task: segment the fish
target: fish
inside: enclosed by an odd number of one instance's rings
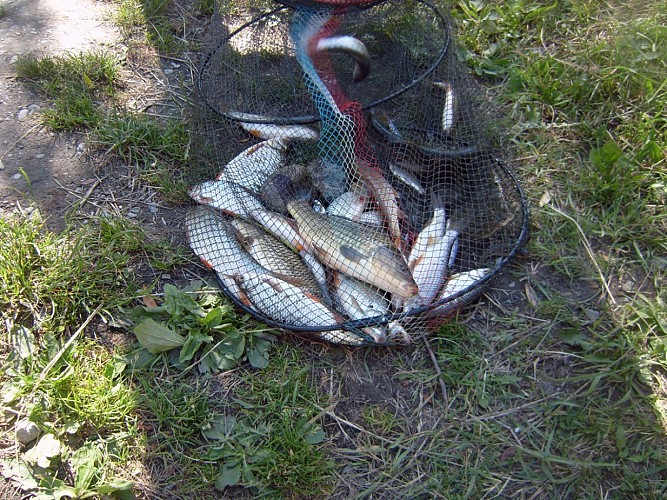
[[[398,195],[396,191],[382,174],[380,169],[373,167],[366,162],[358,160],[356,163],[357,172],[364,182],[366,187],[377,203],[382,214],[396,249],[402,250],[402,238],[399,220],[402,213],[399,208],[398,203]]]
[[[265,140],[275,139],[287,142],[294,140],[317,140],[319,137],[319,133],[311,127],[296,124],[284,125],[272,123],[271,118],[261,115],[237,112],[228,112],[227,115],[239,121],[239,126],[257,138]]]
[[[259,209],[251,212],[250,216],[268,231],[285,244],[296,251],[307,266],[317,281],[321,292],[325,298],[327,303],[331,303],[331,299],[329,295],[328,288],[326,271],[322,265],[313,254],[314,250],[311,246],[300,234],[294,220],[277,213],[274,213],[264,209]]]
[[[254,145],[245,150],[228,162],[216,179],[230,181],[249,189],[255,193],[259,193],[260,188],[275,171],[283,165],[285,159],[284,154],[286,146],[284,142],[278,139],[270,139]]]
[[[455,92],[451,83],[447,82],[443,82],[435,81],[433,85],[445,91],[445,102],[444,102],[441,120],[441,127],[444,132],[448,133],[452,131],[455,125],[458,102]]]
[[[336,198],[327,206],[326,213],[330,215],[342,217],[355,221],[358,220],[361,215],[365,210],[368,202],[368,196],[354,191],[347,191]]]
[[[191,198],[201,204],[210,206],[218,209],[227,214],[236,216],[247,217],[250,211],[264,208],[258,197],[249,190],[240,185],[225,179],[216,179],[201,183],[190,188],[188,192]]]
[[[337,271],[334,275],[334,285],[337,302],[345,313],[353,320],[357,320],[382,316],[389,312],[389,301],[375,288],[353,278],[349,277]],[[387,342],[387,330],[382,326],[374,326],[362,327],[361,330],[368,335],[377,343],[381,344]]]
[[[393,175],[405,184],[413,189],[423,196],[427,193],[416,176],[412,173],[402,168],[398,164],[391,162],[389,164],[389,168]]]
[[[463,291],[487,275],[492,270],[489,268],[480,268],[478,269],[470,270],[455,274],[450,277],[437,295],[434,301],[436,303],[446,300],[450,297]],[[435,307],[427,312],[430,315],[440,315],[452,313],[457,309],[465,304],[470,299],[467,293],[457,298]]]
[[[263,268],[242,248],[237,239],[233,227],[221,212],[202,206],[192,206],[186,213],[185,223],[187,239],[192,250],[199,258],[206,268],[215,272],[231,294],[236,298],[247,305],[247,299],[235,280],[235,276],[248,272],[264,272]]]
[[[418,290],[403,256],[392,246],[391,242],[383,232],[362,224],[340,217],[317,213],[312,209],[308,200],[302,189],[298,189],[285,177],[282,191],[289,212],[296,222],[300,235],[311,245],[317,257],[324,265],[384,290],[405,297],[411,297],[417,294]]]
[[[282,175],[286,176],[292,180],[292,182],[297,182],[303,179],[308,175],[306,165],[295,163],[290,163],[279,167],[270,175],[265,179],[259,191],[259,197],[266,207],[275,212],[286,214],[287,212],[285,205],[279,193],[274,189],[271,179],[275,175]]]
[[[272,235],[256,225],[244,220],[236,218],[230,221],[236,232],[237,237],[243,247],[261,266],[270,271],[276,276],[295,285],[316,296],[320,293],[318,283],[302,259],[295,252]]]
[[[362,41],[355,37],[347,35],[338,35],[336,36],[324,37],[319,39],[315,47],[316,51],[334,51],[341,52],[351,55],[355,60],[355,67],[353,73],[353,82],[357,83],[362,81],[369,75],[371,67],[371,58],[366,46]]]
[[[266,272],[249,271],[237,277],[238,284],[255,308],[273,320],[292,326],[317,328],[333,326],[344,321],[343,317],[328,306],[318,297],[298,286]]]
[[[367,211],[362,213],[358,218],[357,222],[371,226],[371,227],[380,228],[383,226],[383,222],[382,215],[379,211],[375,210],[371,211]]]

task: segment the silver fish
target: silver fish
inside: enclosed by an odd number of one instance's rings
[[[306,265],[293,250],[289,248],[276,238],[254,224],[237,218],[231,221],[232,226],[236,229],[237,237],[247,252],[263,267],[282,279],[300,287],[304,290],[314,295],[319,295],[319,286],[316,280]]]
[[[258,197],[242,186],[224,179],[218,180],[206,181],[190,188],[188,192],[191,198],[201,204],[210,206],[218,209],[227,214],[245,217],[253,210],[262,209],[263,206]]]
[[[356,63],[353,75],[353,80],[355,83],[364,80],[370,72],[371,61],[369,53],[364,43],[355,37],[347,35],[341,35],[322,38],[318,40],[316,47],[316,51],[337,51],[346,53],[353,57]]]
[[[379,211],[376,210],[372,211],[367,211],[362,213],[359,217],[357,222],[358,222],[377,228],[381,228],[383,225],[383,220],[382,215]]]
[[[480,268],[459,273],[452,275],[437,295],[434,302],[438,302],[446,299],[464,290],[480,280],[490,272],[491,268]],[[440,314],[448,314],[453,312],[465,303],[467,294],[463,294],[463,296],[429,310],[429,314],[437,315]]]
[[[255,308],[276,321],[289,325],[312,328],[331,326],[344,322],[342,317],[325,304],[317,297],[309,293],[302,288],[270,274],[265,272],[249,272],[241,275],[238,279],[239,285]]]
[[[298,231],[296,224],[293,220],[281,215],[264,209],[251,211],[251,217],[277,238],[290,247],[297,251],[304,262],[308,267],[318,283],[322,294],[326,298],[328,303],[331,302],[328,291],[326,271],[320,262],[312,254],[313,250],[309,243],[302,237]]]
[[[437,195],[432,194],[434,215],[421,230],[415,240],[408,256],[408,264],[411,270],[412,270],[418,261],[422,259],[424,254],[429,246],[432,245],[444,235],[446,229],[447,219],[444,205]]]
[[[330,215],[342,217],[355,221],[359,218],[366,208],[368,201],[368,196],[364,194],[360,194],[353,191],[347,191],[333,200],[327,207],[326,213]]]
[[[337,300],[343,310],[351,319],[356,320],[386,315],[389,310],[389,301],[375,288],[371,287],[360,281],[338,272],[334,274],[334,283]],[[387,339],[387,330],[382,326],[370,326],[362,328],[362,331],[371,337],[377,343],[385,343]]]
[[[237,112],[229,112],[228,115],[235,119],[239,120],[239,126],[254,136],[263,140],[276,139],[287,142],[294,140],[318,140],[319,134],[316,130],[304,125],[279,125],[274,123],[270,123],[271,118],[260,115]]]
[[[244,301],[245,295],[238,286],[233,277],[246,272],[264,272],[261,267],[240,245],[235,235],[233,227],[220,212],[203,206],[195,206],[188,209],[185,220],[186,232],[189,244],[193,251],[200,259],[206,268],[215,271],[227,288],[237,299]]]
[[[320,214],[313,211],[307,200],[294,199],[287,202],[288,210],[296,222],[300,233],[312,246],[318,259],[327,266],[382,289],[403,297],[411,297],[417,294],[418,290],[403,257],[392,247],[391,243],[383,233],[365,225],[354,222],[344,218]]]
[[[400,180],[405,184],[410,187],[416,191],[420,194],[424,195],[426,192],[424,188],[421,184],[417,177],[412,173],[402,168],[398,165],[390,161],[389,166],[390,171]]]
[[[254,145],[248,148],[232,159],[224,168],[217,178],[217,179],[230,181],[245,187],[258,194],[260,189],[266,181],[284,162],[284,157],[285,143],[278,139],[270,139]]]
[[[455,125],[458,104],[456,95],[450,82],[434,82],[433,85],[445,91],[445,101],[443,107],[441,122],[441,126],[443,131],[448,133],[451,132]]]

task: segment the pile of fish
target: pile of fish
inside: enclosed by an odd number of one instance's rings
[[[350,345],[404,343],[411,341],[408,331],[417,313],[444,314],[453,312],[451,297],[461,293],[490,272],[488,268],[453,273],[462,227],[448,215],[439,194],[430,193],[432,216],[422,227],[410,228],[399,205],[399,195],[375,160],[357,155],[354,119],[341,111],[330,90],[332,78],[325,86],[312,61],[314,53],[343,50],[355,59],[354,82],[364,79],[370,70],[369,52],[358,39],[348,36],[324,36],[329,17],[309,14],[295,17],[289,32],[321,119],[320,131],[305,125],[273,125],[265,117],[240,113],[230,113],[248,133],[260,140],[229,161],[216,178],[192,187],[188,193],[197,203],[186,215],[186,228],[190,246],[208,269],[214,270],[230,296],[239,303],[282,326],[335,343]],[[293,142],[318,141],[320,156],[306,165],[288,162]],[[445,101],[441,126],[445,134],[454,127],[456,108],[452,86],[447,83],[434,83],[444,90]],[[398,164],[387,165],[391,174],[421,196],[429,194],[416,177]],[[384,125],[400,140],[399,133],[390,121]]]
[[[216,178],[191,187],[189,194],[199,204],[190,208],[185,219],[189,245],[208,268],[215,271],[229,295],[242,304],[278,323],[303,329],[312,328],[316,336],[327,341],[352,345],[409,342],[410,315],[391,321],[395,313],[408,313],[455,295],[486,274],[489,269],[479,269],[451,275],[451,270],[458,251],[460,230],[446,215],[443,203],[433,194],[433,216],[411,242],[407,234],[401,233],[400,214],[396,192],[378,169],[359,166],[358,182],[329,202],[315,195],[317,182],[310,178],[315,167],[287,164],[288,143],[293,140],[315,140],[318,132],[308,128],[243,124],[255,135],[264,138],[231,160]],[[374,318],[372,324],[355,329],[333,328],[348,321]]]

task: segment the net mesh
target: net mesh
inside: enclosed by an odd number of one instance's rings
[[[189,194],[198,204],[190,208],[186,221],[189,243],[201,260],[216,273],[228,297],[266,323],[334,343],[358,345],[410,342],[428,322],[437,322],[474,300],[515,255],[527,238],[527,207],[519,182],[495,153],[497,119],[485,114],[488,107],[480,90],[451,50],[449,20],[426,1],[385,1],[360,9],[333,8],[320,2],[296,2],[294,7],[281,7],[229,29],[231,20],[214,19],[211,45],[199,68],[199,104],[192,122],[198,160],[210,174],[194,182]]]

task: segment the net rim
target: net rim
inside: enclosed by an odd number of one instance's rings
[[[247,118],[238,115],[238,111],[222,111],[212,103],[203,87],[204,75],[211,63],[216,53],[220,50],[235,36],[245,29],[262,20],[285,10],[294,10],[289,6],[279,6],[243,24],[218,43],[205,58],[197,74],[197,90],[206,107],[218,115],[234,122],[285,125],[306,124],[318,123],[322,118],[318,115],[307,115],[288,117],[272,117],[268,116]],[[366,111],[388,102],[394,99],[408,91],[435,72],[449,50],[451,43],[451,39],[447,21],[443,14],[432,4],[426,0],[414,0],[432,10],[439,22],[445,38],[442,48],[437,54],[432,64],[417,77],[397,91],[363,105],[359,110]]]
[[[504,161],[496,157],[492,157],[493,162],[508,178],[519,197],[522,219],[520,232],[511,249],[505,256],[498,260],[488,273],[465,288],[439,301],[405,312],[365,318],[324,326],[312,326],[308,327],[288,324],[272,319],[265,314],[243,303],[230,292],[216,273],[216,277],[224,293],[236,306],[256,319],[272,327],[287,331],[296,335],[314,334],[337,330],[346,330],[359,336],[361,345],[372,346],[394,345],[390,343],[380,344],[369,339],[360,329],[369,326],[381,326],[393,321],[408,318],[421,316],[448,304],[456,305],[451,310],[437,315],[445,317],[467,305],[486,289],[491,281],[512,261],[523,248],[529,239],[529,222],[530,216],[528,202],[524,191],[517,177]],[[345,342],[337,343],[326,339],[325,342],[338,345],[345,345]]]

